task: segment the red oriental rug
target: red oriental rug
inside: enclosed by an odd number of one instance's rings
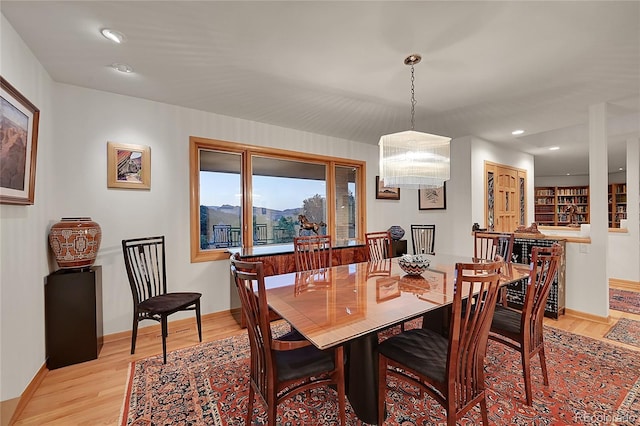
[[[640,321],[624,318],[620,318],[614,326],[603,336],[608,339],[613,340],[635,346],[640,347]]]
[[[520,356],[516,352],[494,342],[489,343],[486,362],[489,418],[491,425],[566,425],[573,424],[600,425],[605,424],[640,425],[640,359],[638,353],[603,342],[546,327],[545,334],[550,385],[544,388],[538,359],[532,363],[533,406],[525,405]],[[243,425],[248,398],[248,338],[243,335],[203,344],[169,353],[167,365],[163,365],[161,355],[132,362],[119,425]],[[298,395],[278,407],[278,425],[337,425],[336,393],[328,388]],[[389,414],[386,425],[424,425],[443,424],[446,420],[444,409],[426,395],[424,399],[415,398],[415,389],[398,389],[397,382],[389,380],[390,391],[387,398]],[[458,424],[473,425],[481,423],[479,408],[475,408]],[[254,402],[254,424],[265,424],[265,413],[261,403]],[[362,425],[351,408],[347,403],[347,425]],[[279,324],[278,334],[288,326]]]
[[[640,292],[636,292],[611,288],[609,290],[609,295],[610,309],[627,312],[629,313],[640,314]]]

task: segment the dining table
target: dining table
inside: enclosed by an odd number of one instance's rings
[[[471,257],[441,254],[428,256],[429,267],[419,275],[409,275],[402,270],[396,258],[349,264],[320,269],[276,275],[265,277],[268,306],[319,349],[327,349],[342,344],[345,349],[346,359],[345,382],[349,401],[357,417],[365,423],[376,424],[378,419],[377,410],[378,372],[377,349],[379,333],[405,322],[422,317],[422,326],[446,333],[447,321],[447,309],[453,302],[456,263],[472,263]],[[504,262],[500,270],[500,285],[507,285],[527,278],[530,266]]]

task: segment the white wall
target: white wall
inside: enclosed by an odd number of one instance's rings
[[[53,154],[52,126],[54,121],[52,114],[52,81],[39,63],[3,16],[0,23],[0,74],[41,111],[37,149],[35,195],[35,204],[28,206],[0,205],[0,400],[10,399],[19,395],[29,383],[43,363],[44,357],[44,295],[43,278],[48,274],[47,261],[47,224],[48,212],[55,202],[53,176],[56,171],[53,164],[49,161]]]

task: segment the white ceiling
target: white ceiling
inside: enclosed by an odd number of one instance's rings
[[[410,68],[402,63],[407,54],[420,53],[424,59],[415,68],[416,130],[453,137],[473,135],[535,155],[536,176],[588,174],[588,106],[608,101],[610,121],[610,171],[625,166],[624,139],[640,134],[640,1],[565,2],[487,1],[458,2],[330,1],[200,1],[1,1],[0,10],[55,81],[377,145],[380,135],[409,129],[410,121]],[[126,41],[119,46],[103,38],[98,31],[106,26],[126,34]],[[108,66],[115,61],[133,66],[133,74],[120,74]],[[527,132],[515,138],[510,131],[520,128]],[[561,146],[560,151],[549,151],[548,146]]]

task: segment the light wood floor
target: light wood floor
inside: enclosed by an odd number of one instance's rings
[[[98,359],[50,371],[45,369],[40,376],[44,377],[33,393],[26,406],[17,408],[21,412],[15,425],[117,425],[123,401],[130,361],[161,353],[161,343],[159,327],[153,326],[140,329],[135,355],[130,355],[130,333],[123,333],[107,336]],[[621,316],[640,321],[640,316],[616,311],[610,311],[610,321],[594,321],[569,315],[562,316],[559,320],[545,319],[546,323],[550,326],[615,344],[616,342],[602,338]],[[229,312],[208,315],[203,318],[203,341],[212,341],[242,332]],[[169,326],[168,351],[198,344],[197,333],[194,320],[189,319],[172,322]],[[640,348],[628,345],[618,344],[626,348],[640,352]]]

